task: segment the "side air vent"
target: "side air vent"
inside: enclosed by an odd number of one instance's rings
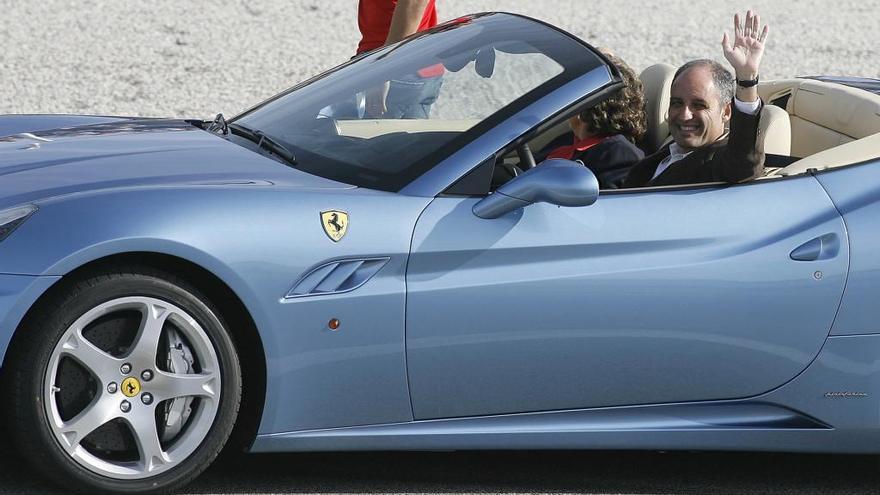
[[[354,290],[361,286],[377,273],[391,258],[377,258],[334,261],[317,267],[298,281],[284,298],[290,298],[341,293]]]

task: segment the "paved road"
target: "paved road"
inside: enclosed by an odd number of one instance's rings
[[[755,493],[804,494],[831,494],[878,493],[880,486],[880,456],[847,456],[723,453],[589,452],[454,452],[448,453],[276,454],[247,456],[211,468],[185,492],[194,494],[365,493],[619,493],[645,494],[666,493],[734,494]],[[20,460],[8,452],[0,455],[0,494],[53,494],[66,493],[37,479]]]

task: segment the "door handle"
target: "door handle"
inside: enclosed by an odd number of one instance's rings
[[[791,259],[797,261],[814,261],[830,259],[837,256],[840,246],[839,238],[837,234],[831,233],[810,240],[794,249],[790,254]]]

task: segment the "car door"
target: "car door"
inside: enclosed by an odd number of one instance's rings
[[[591,206],[574,208],[538,203],[490,220],[478,218],[471,210],[480,198],[437,197],[417,221],[407,273],[406,343],[408,374],[415,419],[422,419],[749,397],[774,388],[797,376],[817,354],[827,336],[840,301],[846,275],[848,250],[843,221],[814,177],[803,177],[733,186],[714,186],[605,193]]]

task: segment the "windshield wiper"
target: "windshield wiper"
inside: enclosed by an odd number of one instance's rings
[[[274,139],[266,135],[262,131],[256,130],[252,130],[238,124],[228,124],[226,127],[234,134],[242,137],[257,144],[259,148],[264,149],[278,156],[292,166],[296,166],[298,162],[295,157],[294,153]]]

